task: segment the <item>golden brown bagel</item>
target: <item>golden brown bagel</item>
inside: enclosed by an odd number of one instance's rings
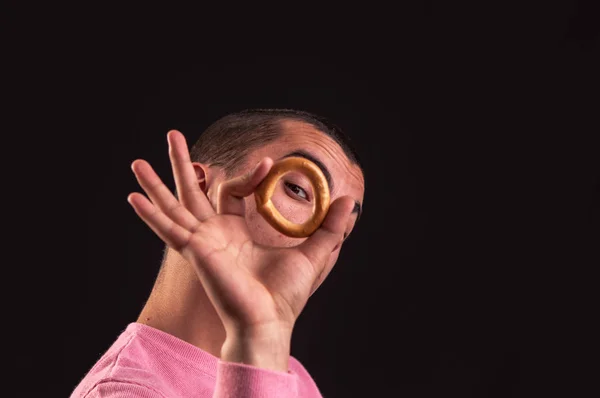
[[[272,167],[269,173],[255,191],[255,197],[258,211],[275,229],[284,234],[291,237],[308,237],[319,228],[325,217],[329,208],[330,200],[329,188],[325,177],[321,170],[312,162],[304,158],[298,157],[290,157],[277,162]],[[302,224],[293,223],[283,217],[280,213],[274,206],[271,200],[271,197],[280,178],[292,171],[298,171],[305,175],[309,180],[313,188],[314,193],[313,208],[313,214],[307,221]]]

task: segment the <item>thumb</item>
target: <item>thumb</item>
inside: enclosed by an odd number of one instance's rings
[[[252,170],[247,173],[224,182],[218,187],[217,204],[217,214],[231,214],[243,216],[245,212],[244,202],[243,198],[253,193],[256,188],[267,175],[273,164],[273,160],[267,156],[261,160]]]
[[[347,226],[348,220],[354,206],[354,200],[348,196],[340,197],[330,205],[327,215],[320,227],[306,240],[297,248],[310,260],[312,264],[318,267],[324,264],[336,247],[342,240]]]

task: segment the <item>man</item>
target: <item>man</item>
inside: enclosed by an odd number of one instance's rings
[[[171,130],[167,136],[177,198],[161,181],[147,162],[140,160],[133,161],[132,170],[148,197],[136,192],[127,198],[138,215],[167,245],[161,269],[150,296],[136,322],[131,323],[73,391],[73,397],[321,397],[319,390],[303,366],[290,355],[291,336],[294,324],[309,298],[328,275],[337,259],[344,240],[350,233],[360,215],[364,193],[364,177],[358,158],[341,131],[323,119],[305,112],[290,110],[249,110],[227,116],[217,121],[204,132],[190,151],[182,134]],[[275,161],[291,156],[305,157],[321,168],[329,184],[331,204],[323,224],[309,238],[292,238],[279,233],[258,213],[253,193]],[[292,222],[302,223],[312,215],[313,190],[308,180],[301,172],[291,172],[278,181],[272,201],[283,216]]]

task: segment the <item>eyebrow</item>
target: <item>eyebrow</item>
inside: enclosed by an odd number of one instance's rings
[[[323,173],[330,189],[330,190],[334,190],[334,182],[332,178],[331,174],[325,165],[318,159],[313,155],[306,151],[302,150],[296,150],[285,155],[280,158],[282,159],[292,157],[301,157],[306,159],[314,163]],[[352,213],[357,213],[357,223],[362,213],[362,208],[359,202],[355,200],[354,209],[353,207]]]

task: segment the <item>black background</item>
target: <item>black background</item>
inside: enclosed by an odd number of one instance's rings
[[[128,166],[135,158],[146,158],[171,185],[165,132],[175,127],[192,142],[211,122],[228,113],[250,107],[292,107],[327,115],[352,136],[363,158],[366,176],[365,212],[331,275],[309,302],[297,324],[291,353],[307,367],[325,397],[438,397],[522,397],[581,394],[598,375],[593,322],[597,315],[597,283],[592,272],[599,263],[600,182],[598,101],[598,7],[593,1],[488,6],[447,4],[442,2],[408,3],[396,9],[338,9],[226,7],[221,10],[106,9],[90,8],[16,11],[9,30],[6,56],[8,99],[5,152],[8,198],[25,207],[6,207],[17,222],[5,251],[15,257],[8,269],[17,272],[6,286],[7,322],[18,337],[6,341],[18,376],[11,382],[21,396],[67,396],[128,323],[135,320],[151,290],[164,247],[127,204],[126,194],[139,189]]]

